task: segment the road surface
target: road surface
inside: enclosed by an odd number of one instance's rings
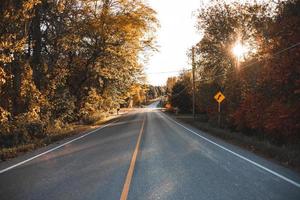
[[[136,200],[159,199],[181,200],[185,199],[206,200],[242,200],[249,199],[300,200],[300,175],[297,173],[270,162],[249,152],[229,144],[206,134],[185,124],[180,123],[156,109],[157,101],[148,107],[126,115],[92,132],[71,138],[27,154],[12,160],[0,163],[0,200],[7,200],[20,199],[24,200],[81,199],[113,200],[124,199]]]

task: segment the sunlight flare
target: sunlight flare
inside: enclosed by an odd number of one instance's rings
[[[249,48],[245,45],[244,45],[240,42],[238,42],[240,41],[236,42],[232,49],[232,53],[239,59],[241,59],[243,57],[249,52]]]

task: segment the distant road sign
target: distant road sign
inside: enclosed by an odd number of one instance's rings
[[[214,97],[215,100],[219,103],[221,103],[225,98],[225,96],[219,91]]]

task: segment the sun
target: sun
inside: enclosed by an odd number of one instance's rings
[[[249,51],[249,48],[245,45],[241,44],[243,43],[238,42],[236,43],[235,44],[232,49],[232,53],[239,59],[240,59],[246,55]]]

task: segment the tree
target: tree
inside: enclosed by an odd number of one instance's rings
[[[263,38],[261,45],[260,54],[264,56],[265,60],[261,64],[259,73],[257,75],[257,87],[251,89],[242,100],[240,108],[236,111],[235,115],[236,123],[239,124],[243,121],[243,126],[249,128],[263,131],[281,143],[298,141],[299,135],[299,114],[300,110],[299,81],[300,77],[298,53],[299,55],[299,47],[288,49],[298,42],[300,38],[299,30],[300,20],[300,16],[298,11],[300,8],[300,1],[291,1],[287,2],[281,2],[278,6],[278,12],[274,18],[274,21],[270,24],[265,38]],[[283,53],[278,54],[279,51]]]
[[[183,72],[180,76],[179,78],[173,86],[170,100],[172,107],[177,107],[179,108],[179,112],[183,113],[187,113],[191,111],[192,107],[192,100],[191,87],[192,89],[191,80],[191,73],[189,72]]]
[[[226,100],[222,103],[223,113],[226,118],[226,125],[246,132],[261,133],[270,136],[273,140],[281,143],[298,140],[299,124],[297,120],[299,116],[299,63],[297,58],[299,48],[295,45],[299,40],[299,1],[279,1],[275,7],[267,4],[228,4],[223,1],[216,0],[213,6],[200,10],[198,18],[198,28],[202,30],[204,35],[201,41],[197,44],[196,53],[199,58],[197,74],[200,79],[197,88],[198,109],[202,112],[206,112],[211,119],[217,111],[213,96],[216,91],[220,90],[226,95]],[[237,62],[231,52],[233,45],[237,40],[255,49],[239,60],[239,68],[235,68]]]
[[[268,18],[268,5],[248,4],[229,4],[223,1],[214,1],[212,6],[208,8],[202,8],[199,12],[197,26],[199,30],[203,30],[204,35],[201,41],[197,44],[196,49],[197,58],[199,57],[197,65],[198,66],[197,75],[202,80],[198,84],[199,92],[197,92],[200,96],[196,99],[201,99],[197,106],[200,110],[200,112],[206,112],[213,115],[217,112],[216,106],[213,97],[215,92],[219,90],[224,92],[227,100],[231,100],[224,102],[223,107],[229,113],[234,112],[239,105],[240,100],[243,95],[243,82],[241,82],[239,76],[241,76],[239,69],[236,68],[236,59],[230,50],[237,41],[243,41],[243,43],[248,45],[250,49],[257,49],[257,43],[256,38],[265,25],[263,24],[269,22],[271,18]],[[257,57],[257,53],[254,51],[250,51],[247,56],[240,61],[241,63],[244,61],[253,59]],[[232,121],[230,114],[227,114],[227,121]]]
[[[4,0],[0,6],[0,36],[1,40],[0,47],[0,120],[7,123],[4,128],[9,135],[6,145],[17,144],[22,140],[11,142],[16,134],[20,134],[23,142],[33,139],[38,135],[32,131],[44,133],[57,123],[66,126],[70,122],[81,121],[91,122],[106,115],[115,109],[129,97],[132,86],[139,83],[138,77],[142,74],[142,66],[141,57],[148,55],[149,51],[155,50],[155,40],[154,33],[158,24],[153,10],[142,0],[63,0],[59,1],[51,0],[20,0],[16,1]]]
[[[166,86],[166,90],[167,94],[171,94],[172,93],[172,89],[176,82],[177,81],[177,77],[170,77],[167,79]]]

